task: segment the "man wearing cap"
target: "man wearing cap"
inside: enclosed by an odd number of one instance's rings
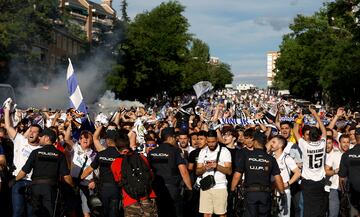
[[[117,143],[122,143],[119,132],[115,129],[108,129],[106,132],[106,140],[107,148],[99,152],[95,157],[90,166],[85,169],[81,175],[81,179],[85,179],[89,175],[95,170],[99,168],[99,186],[98,186],[101,199],[103,206],[103,216],[114,217],[118,216],[118,206],[120,199],[120,190],[114,179],[114,177],[111,171],[111,165],[113,161],[117,158],[122,156],[118,151],[116,147]],[[100,143],[100,133],[104,126],[99,126],[96,130],[93,137],[95,147],[102,147]]]
[[[180,183],[182,179],[188,190],[192,190],[191,180],[186,166],[186,162],[181,155],[181,150],[177,147],[174,129],[175,128],[169,127],[162,129],[161,138],[163,142],[159,147],[150,151],[148,157],[151,166],[155,175],[154,184],[154,189],[157,196],[158,213],[160,217],[166,217],[170,216],[179,217],[183,217],[182,199],[180,195]]]
[[[344,192],[347,190],[346,185],[346,179],[350,187],[348,188],[350,195],[351,211],[350,209],[351,216],[360,216],[360,158],[360,128],[356,128],[355,132],[356,144],[352,149],[350,149],[342,155],[340,163],[340,169],[338,174],[339,176],[339,183],[341,191]]]
[[[280,170],[275,158],[266,153],[264,149],[266,142],[266,137],[263,133],[256,131],[253,137],[254,141],[253,145],[254,149],[253,151],[243,152],[242,156],[237,159],[239,161],[236,165],[235,172],[232,180],[231,191],[233,192],[241,179],[243,173],[245,175],[245,179],[244,183],[246,194],[245,193],[246,208],[244,216],[249,217],[257,216],[259,217],[263,216],[264,217],[269,215],[271,208],[271,178],[273,175],[276,186],[281,196],[281,205],[284,211],[288,211],[287,204],[287,199],[285,194],[283,181],[280,175]],[[285,216],[288,212],[284,212]]]
[[[58,183],[62,177],[65,182],[72,186],[73,184],[64,154],[55,148],[54,144],[57,138],[55,132],[49,129],[44,129],[40,138],[40,143],[42,147],[32,152],[31,153],[28,159],[16,177],[16,182],[22,179],[32,171],[31,198],[31,202],[34,209],[34,215],[41,217],[54,216],[55,205],[58,191]]]

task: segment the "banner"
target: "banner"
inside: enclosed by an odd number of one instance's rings
[[[266,119],[244,119],[236,118],[238,119],[230,118],[226,118],[228,119],[223,118],[219,120],[222,125],[227,124],[239,125],[243,126],[250,125],[269,124]]]

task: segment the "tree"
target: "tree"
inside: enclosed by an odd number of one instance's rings
[[[127,10],[128,4],[126,0],[122,0],[121,3],[121,20],[126,23],[129,23],[130,21],[130,19],[127,13]]]
[[[223,64],[216,66],[212,66],[208,63],[210,55],[208,45],[199,39],[194,38],[188,31],[189,24],[186,18],[182,14],[185,8],[176,1],[172,1],[163,3],[149,12],[145,12],[137,15],[134,20],[127,26],[124,40],[119,46],[117,63],[113,68],[112,72],[107,78],[107,83],[109,88],[118,93],[119,96],[126,98],[145,98],[166,90],[170,95],[180,94],[187,91],[192,91],[192,86],[196,83],[202,80],[212,80],[214,87],[219,87],[224,86],[224,82],[231,83],[232,79],[232,75],[230,71],[230,66]]]
[[[229,64],[223,63],[218,64],[220,65],[209,65],[209,71],[210,81],[214,86],[215,89],[219,89],[224,88],[225,85],[227,84],[231,84],[233,79],[233,75],[231,72],[231,68]]]
[[[17,72],[21,73],[31,81],[35,81],[41,74],[44,69],[40,63],[41,59],[40,53],[33,50],[33,45],[36,44],[48,43],[52,40],[51,31],[48,30],[53,28],[53,20],[57,19],[59,15],[57,8],[58,1],[54,0],[14,0],[12,1],[0,1],[0,75],[1,80],[6,80],[10,74],[10,63],[17,66]]]
[[[294,23],[289,26],[292,32],[284,36],[280,49],[281,54],[276,63],[277,74],[275,80],[276,87],[280,89],[289,89],[291,93],[299,97],[315,101],[317,95],[326,96],[330,105],[356,105],[359,97],[356,91],[359,74],[360,65],[356,59],[360,58],[359,45],[354,39],[354,35],[351,31],[344,28],[347,19],[338,18],[329,18],[329,7],[325,7],[311,16],[305,16],[299,15],[294,19]]]
[[[204,63],[209,61],[210,55],[210,50],[208,45],[204,42],[199,39],[195,38],[193,38],[192,41],[192,46],[190,50],[190,56],[194,59],[196,59]]]
[[[109,86],[116,91],[122,92],[126,97],[150,95],[166,90],[170,90],[175,93],[181,89],[178,83],[181,79],[181,75],[185,62],[188,51],[187,47],[190,40],[190,34],[187,33],[189,25],[186,18],[182,14],[185,8],[178,3],[170,1],[162,4],[149,12],[142,13],[136,16],[133,22],[129,24],[126,36],[127,40],[120,47],[119,53],[122,54],[117,62],[125,67],[115,67],[111,76],[123,77],[127,79],[127,83],[125,87],[114,85],[108,82]]]

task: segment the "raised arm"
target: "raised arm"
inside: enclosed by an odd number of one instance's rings
[[[279,131],[281,129],[280,122],[280,111],[279,113],[281,105],[279,102],[277,106],[277,111],[275,119],[275,125]]]
[[[17,133],[15,128],[13,127],[12,122],[10,116],[10,110],[8,108],[4,108],[4,115],[5,123],[5,127],[10,138],[13,139],[14,139]]]
[[[97,152],[99,152],[105,149],[102,145],[100,141],[100,134],[103,128],[103,126],[101,125],[97,127],[94,133],[93,138],[93,142]]]
[[[120,124],[120,120],[122,116],[121,112],[117,111],[119,112],[116,112],[114,120],[114,122],[119,128]]]
[[[64,139],[66,143],[72,147],[72,145],[73,147],[75,143],[73,142],[72,137],[71,135],[72,131],[71,123],[70,123],[65,132]]]
[[[311,113],[315,118],[317,122],[319,125],[319,127],[322,133],[322,138],[325,137],[326,137],[326,129],[319,116],[315,110],[313,108],[309,107],[309,109]]]
[[[297,141],[299,141],[299,140],[301,137],[300,132],[299,134],[300,125],[302,125],[303,119],[303,115],[301,114],[299,114],[298,118],[295,120],[294,129],[293,128],[294,135]]]
[[[216,130],[218,142],[223,143],[224,145],[225,141],[221,133],[219,128],[217,129]]]
[[[328,126],[329,129],[333,130],[333,131],[334,133],[334,136],[332,137],[337,138],[337,133],[338,135],[337,131],[336,131],[332,129],[334,129],[335,126],[337,121],[338,121],[338,119],[346,114],[344,108],[340,107],[337,110],[337,112],[335,116],[333,118]]]

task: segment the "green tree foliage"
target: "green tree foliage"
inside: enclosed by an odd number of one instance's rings
[[[210,50],[208,45],[204,42],[199,39],[195,38],[192,41],[192,46],[190,50],[190,56],[194,59],[198,60],[201,62],[208,62],[210,58]]]
[[[130,21],[130,19],[127,13],[127,10],[128,4],[126,0],[122,0],[121,3],[121,20],[126,23],[129,23]]]
[[[325,7],[311,16],[306,16],[298,15],[290,26],[292,32],[284,36],[280,49],[281,54],[276,63],[277,74],[275,80],[276,87],[280,89],[289,89],[291,93],[299,97],[311,100],[319,100],[314,96],[321,95],[330,105],[356,105],[359,99],[359,95],[356,90],[359,79],[359,62],[360,54],[359,43],[355,40],[353,32],[347,29],[346,24],[347,20],[340,16],[337,17],[329,16],[329,8],[334,11],[334,5]]]
[[[182,14],[185,8],[176,1],[170,1],[160,5],[149,12],[145,12],[137,15],[134,19],[127,27],[125,39],[119,46],[117,63],[110,74],[107,78],[108,87],[118,93],[124,98],[147,97],[162,91],[166,91],[171,94],[178,94],[192,89],[192,85],[201,80],[208,80],[212,82],[218,82],[212,84],[220,87],[223,82],[231,83],[232,77],[229,66],[225,64],[217,66],[210,66],[208,62],[210,54],[208,45],[200,40],[192,38],[192,35],[188,31],[189,25],[187,20]]]
[[[59,16],[57,8],[58,1],[54,0],[13,0],[9,1],[0,1],[0,79],[4,81],[9,76],[10,72],[9,66],[10,62],[20,63],[21,67],[17,68],[17,70],[34,71],[42,70],[39,67],[39,61],[41,57],[39,52],[33,50],[33,44],[41,45],[42,43],[46,43],[52,40],[50,28],[51,30],[53,25],[53,20]],[[29,73],[28,77],[30,80],[38,75]]]

